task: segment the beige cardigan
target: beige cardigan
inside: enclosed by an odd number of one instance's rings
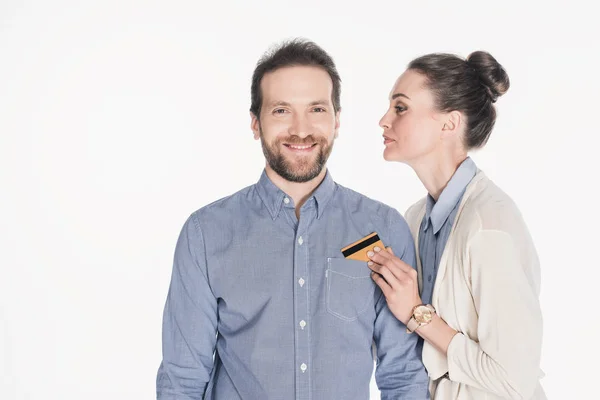
[[[539,301],[540,281],[539,260],[530,235],[518,209],[511,199],[479,170],[465,191],[439,266],[432,301],[439,315],[458,333],[451,342],[446,356],[426,342],[423,349],[423,361],[429,373],[432,400],[466,400],[519,399],[532,400],[547,399],[539,382],[543,375],[540,366],[542,334],[542,319]],[[422,199],[407,210],[406,217],[418,248],[418,236],[420,224],[425,213],[426,200]],[[417,257],[420,289],[422,285],[420,257]]]

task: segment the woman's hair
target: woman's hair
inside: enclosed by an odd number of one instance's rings
[[[408,69],[416,71],[426,76],[428,88],[435,94],[437,108],[443,112],[460,111],[466,116],[466,128],[464,142],[466,149],[480,148],[485,145],[489,138],[496,119],[496,112],[493,103],[508,90],[510,84],[507,73],[491,54],[483,51],[477,51],[470,54],[465,60],[455,55],[439,53],[429,54],[415,59],[409,64]]]

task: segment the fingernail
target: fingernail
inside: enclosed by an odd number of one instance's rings
[[[374,256],[374,252],[372,251],[368,251],[367,255],[370,257]]]
[[[372,261],[368,261],[367,265],[368,263],[368,266],[373,266],[374,263]]]
[[[377,245],[375,248],[374,246],[374,251],[377,252],[379,252],[381,250]]]

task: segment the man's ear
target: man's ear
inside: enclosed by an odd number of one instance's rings
[[[253,132],[255,141],[260,139],[260,122],[257,116],[252,112],[250,112],[251,120],[251,129]]]

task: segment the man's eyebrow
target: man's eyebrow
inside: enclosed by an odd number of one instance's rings
[[[290,103],[283,101],[276,101],[269,103],[270,108],[271,107],[282,106],[290,106]]]
[[[291,104],[287,102],[283,101],[274,101],[270,103],[267,105],[270,107],[284,106],[287,107],[291,107]],[[309,106],[322,105],[329,105],[329,101],[327,100],[317,100],[309,103]]]
[[[329,105],[329,101],[327,100],[316,100],[318,101],[314,101],[309,104],[310,106],[319,105]]]

